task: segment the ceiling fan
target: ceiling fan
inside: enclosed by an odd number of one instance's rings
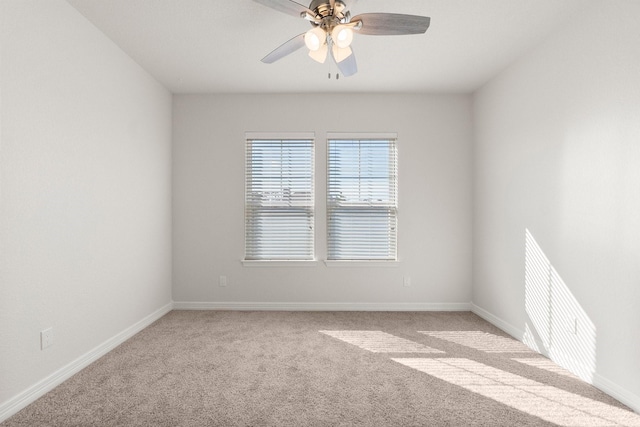
[[[396,35],[419,34],[425,33],[430,23],[430,18],[421,16],[413,15],[386,13],[366,13],[357,15],[353,17],[348,9],[356,0],[312,0],[308,8],[292,0],[253,0],[259,3],[276,10],[290,15],[308,20],[311,24],[312,28],[306,32],[298,35],[284,43],[264,57],[261,61],[265,63],[272,63],[284,57],[305,46],[309,49],[309,57],[323,64],[329,54],[336,63],[340,72],[346,77],[353,75],[357,72],[357,65],[351,44],[355,31],[364,35]]]

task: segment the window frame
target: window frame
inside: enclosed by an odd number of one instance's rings
[[[326,235],[327,251],[325,263],[328,267],[353,267],[357,266],[394,267],[399,266],[398,243],[398,218],[399,214],[398,203],[398,134],[388,132],[382,133],[358,133],[328,132],[326,138]],[[389,238],[391,242],[390,247],[391,256],[383,258],[374,256],[370,258],[356,257],[347,258],[337,257],[332,252],[332,214],[336,211],[336,207],[332,200],[332,170],[332,142],[339,141],[378,141],[386,141],[390,146],[390,172],[393,168],[393,175],[389,184],[389,194],[394,197],[386,203],[377,203],[361,204],[355,203],[345,207],[346,209],[355,210],[378,209],[382,211],[387,210],[393,210],[393,224],[388,232],[394,234]],[[359,180],[363,175],[358,175]]]
[[[315,252],[315,228],[316,214],[315,191],[315,155],[316,141],[314,132],[245,132],[245,145],[244,150],[245,158],[244,177],[245,181],[244,210],[244,232],[245,238],[244,253],[242,264],[247,267],[270,266],[268,267],[279,266],[295,267],[302,266],[314,266],[317,262]],[[256,219],[256,206],[251,206],[250,192],[251,188],[250,179],[253,175],[249,169],[251,163],[249,151],[252,143],[261,142],[277,142],[296,141],[309,144],[311,149],[309,163],[311,175],[310,179],[309,194],[305,199],[309,204],[298,208],[290,206],[292,211],[300,210],[307,213],[304,215],[310,217],[310,227],[309,240],[306,240],[309,256],[299,258],[295,256],[289,257],[256,258],[250,255],[251,250],[250,233],[249,229],[251,218]]]

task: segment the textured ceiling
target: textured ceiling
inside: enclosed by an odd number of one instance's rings
[[[328,80],[327,75],[336,72],[335,64],[317,64],[301,49],[273,64],[264,64],[259,60],[282,43],[310,28],[309,22],[273,10],[251,0],[66,0],[160,82],[174,93],[398,92],[463,93],[472,92],[558,28],[594,0],[402,0],[398,1],[358,0],[352,7],[352,15],[369,12],[405,13],[432,17],[427,34],[404,36],[369,36],[356,34],[352,45],[358,61],[358,73],[352,77]]]

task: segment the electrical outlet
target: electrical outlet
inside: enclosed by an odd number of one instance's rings
[[[44,330],[40,332],[41,344],[41,350],[43,350],[46,348],[50,347],[53,343],[53,328],[49,328]]]
[[[227,276],[222,275],[220,276],[219,277],[219,286],[222,287],[226,287],[227,285]]]
[[[406,287],[410,287],[411,285],[411,280],[410,276],[404,276],[403,281],[403,285]]]

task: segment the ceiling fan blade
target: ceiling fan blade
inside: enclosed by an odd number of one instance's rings
[[[351,18],[351,22],[362,21],[362,26],[358,32],[359,34],[372,35],[397,35],[418,34],[425,33],[429,26],[430,22],[430,18],[421,16],[414,15],[383,13],[364,13]]]
[[[261,61],[269,64],[274,62],[290,54],[304,46],[305,46],[304,37],[305,32],[297,36],[296,36],[284,43],[264,57]]]
[[[330,49],[332,57],[338,68],[340,72],[344,77],[348,77],[353,75],[357,73],[357,64],[355,56],[353,52],[346,58],[340,62],[336,60],[333,53],[333,49]]]
[[[314,17],[316,15],[308,8],[292,0],[253,0],[256,2],[273,9],[299,18],[302,14],[307,13]]]

